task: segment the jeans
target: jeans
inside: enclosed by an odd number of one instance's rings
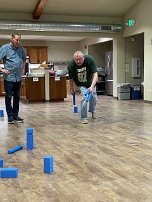
[[[82,86],[80,88],[79,86],[79,91],[80,89],[82,99],[81,100],[81,109],[80,113],[81,119],[85,119],[86,118],[87,120],[87,117],[88,119],[87,114],[88,103],[85,98],[85,95],[87,88]],[[97,96],[96,91],[96,87],[94,87],[94,91],[92,95],[91,96],[89,103],[89,109],[88,111],[90,112],[94,112],[95,108],[96,108]]]
[[[13,117],[18,116],[19,109],[20,93],[21,85],[21,81],[17,82],[8,81],[4,80],[5,94],[6,92],[5,98],[5,102],[6,110],[8,117]],[[11,103],[12,101],[12,95],[13,97],[13,104]]]

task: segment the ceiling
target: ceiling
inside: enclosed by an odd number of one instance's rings
[[[110,22],[106,19],[113,19],[113,22],[121,22],[122,17],[140,0],[82,0],[31,0],[1,0],[0,13],[0,21],[5,22],[5,20],[13,22],[25,21],[34,23],[41,22],[41,23],[46,22],[61,23],[65,22],[78,23],[96,23],[103,22],[105,23]],[[49,33],[41,32],[41,34],[36,32],[31,33],[23,32],[21,37],[24,39],[40,40],[51,41],[78,41],[84,38],[82,34],[79,36],[64,36],[64,34],[53,34]],[[7,39],[11,37],[9,31],[1,31],[0,39]]]

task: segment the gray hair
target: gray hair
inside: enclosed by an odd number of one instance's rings
[[[78,57],[76,56],[84,57],[84,54],[80,51],[76,51],[73,56],[73,58]]]

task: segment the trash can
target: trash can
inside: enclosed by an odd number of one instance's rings
[[[141,95],[140,86],[136,85],[132,85],[134,86],[131,86],[131,98],[134,99],[141,99]]]
[[[130,100],[130,83],[120,83],[122,84],[118,84],[117,88],[118,98],[120,100]]]

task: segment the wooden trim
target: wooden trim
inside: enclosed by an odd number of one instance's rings
[[[48,0],[39,0],[33,12],[33,19],[39,19],[42,14],[43,11],[46,5],[47,1]]]

